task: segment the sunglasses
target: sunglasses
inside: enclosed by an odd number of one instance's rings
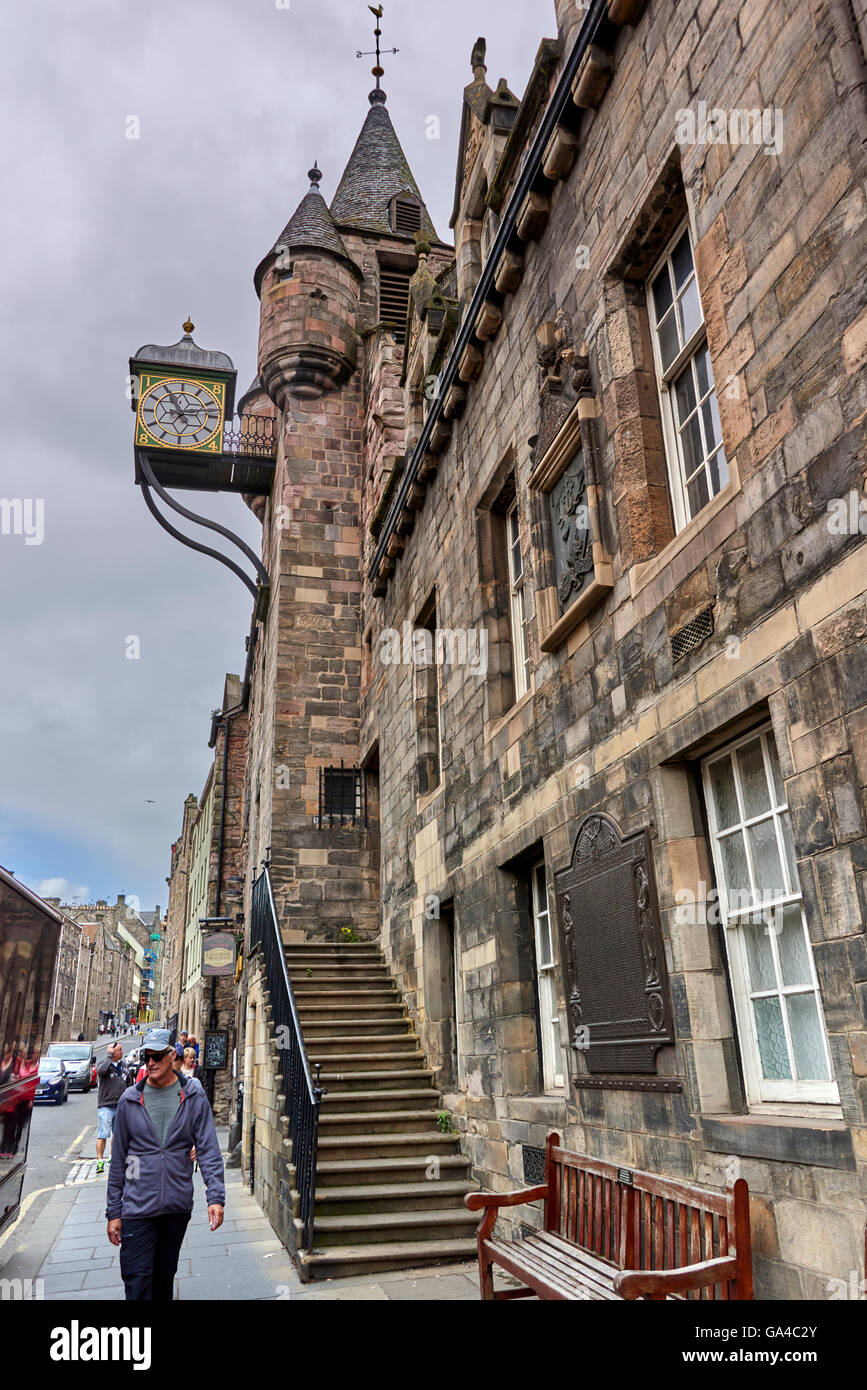
[[[152,1061],[159,1061],[165,1058],[168,1054],[169,1049],[161,1052],[146,1052],[142,1054],[144,1063],[146,1064]]]

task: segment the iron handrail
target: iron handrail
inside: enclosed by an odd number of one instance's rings
[[[320,1064],[315,1064],[316,1076],[314,1080],[307,1057],[295,999],[288,970],[269,872],[266,865],[253,885],[251,924],[251,949],[259,947],[270,998],[271,1020],[275,1027],[284,1101],[284,1113],[288,1121],[296,1186],[299,1195],[303,1242],[308,1253],[313,1249],[313,1237],[320,1105],[324,1090],[319,1084]]]

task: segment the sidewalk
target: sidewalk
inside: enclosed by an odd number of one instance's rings
[[[413,1271],[399,1271],[302,1285],[288,1254],[245,1184],[240,1169],[226,1169],[226,1219],[217,1232],[209,1231],[202,1175],[195,1175],[195,1209],[182,1247],[175,1285],[175,1298],[185,1301],[256,1300],[479,1301],[476,1263]],[[55,1190],[37,1219],[17,1241],[14,1232],[0,1255],[0,1273],[4,1279],[41,1280],[42,1288],[38,1295],[47,1301],[124,1300],[118,1249],[108,1243],[104,1211],[107,1171],[97,1177],[93,1160],[82,1159],[72,1164],[66,1186]],[[217,1129],[224,1150],[227,1130]]]

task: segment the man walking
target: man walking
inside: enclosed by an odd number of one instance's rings
[[[193,1191],[191,1150],[194,1146],[205,1182],[209,1224],[212,1231],[222,1225],[225,1200],[224,1170],[211,1109],[200,1081],[174,1073],[174,1052],[168,1030],[151,1028],[146,1034],[142,1051],[148,1075],[124,1092],[118,1106],[108,1183],[106,1214],[108,1241],[121,1247],[120,1266],[128,1300],[171,1301],[179,1254],[193,1206]]]
[[[104,1158],[106,1141],[113,1136],[118,1103],[126,1088],[126,1077],[123,1065],[123,1049],[119,1042],[113,1046],[109,1048],[104,1059],[97,1065],[98,1091],[97,1103],[98,1109],[98,1124],[96,1144],[97,1162],[97,1175],[104,1171]]]

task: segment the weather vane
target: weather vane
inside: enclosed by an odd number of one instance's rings
[[[380,40],[382,33],[379,23],[383,15],[383,5],[376,6],[368,5],[370,12],[375,16],[377,23],[375,30],[376,47],[375,52],[376,66],[371,70],[376,79],[376,90],[381,91],[380,82],[384,72],[381,62]],[[357,59],[366,56],[374,56],[374,51],[357,51]],[[386,51],[397,55],[400,49],[394,48]]]

